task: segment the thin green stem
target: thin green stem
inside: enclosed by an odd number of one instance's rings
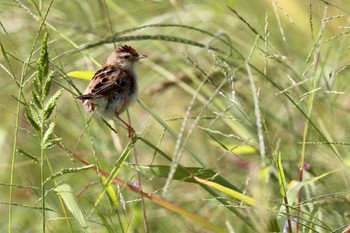
[[[42,125],[40,132],[40,143],[41,147],[40,152],[40,166],[41,184],[41,193],[42,199],[41,197],[42,207],[42,232],[45,232],[46,224],[45,217],[46,212],[45,211],[45,178],[44,171],[45,173],[44,162],[45,153],[43,137],[44,137],[44,127],[45,121],[44,123],[44,118],[42,115],[41,122],[41,127]]]
[[[14,174],[15,158],[17,142],[19,118],[20,118],[20,107],[21,103],[19,102],[18,101],[16,113],[17,117],[16,119],[15,136],[14,140],[12,157],[11,168],[10,184],[11,184],[10,188],[9,207],[9,230],[7,231],[11,232],[12,220],[12,212],[13,190],[13,186],[12,186],[14,178]],[[51,6],[53,2],[53,0],[52,0],[46,14],[41,23],[33,43],[30,51],[29,56],[23,67],[19,84],[20,84],[18,92],[18,97],[16,97],[20,100],[21,100],[23,96],[24,98],[22,90],[24,81],[24,77],[27,72],[35,47],[39,38],[39,32],[41,31],[48,13]],[[42,207],[43,211],[44,211],[44,206]],[[17,4],[21,5],[23,4],[19,3]]]
[[[299,182],[302,182],[303,178],[303,172],[305,160],[306,150],[306,146],[307,138],[310,122],[311,115],[313,108],[315,93],[316,92],[312,91],[309,94],[307,106],[307,111],[306,115],[307,117],[304,124],[303,138],[301,154],[299,172]],[[310,90],[315,90],[317,84],[318,78],[318,71],[317,73],[320,57],[320,40],[323,34],[323,32],[326,26],[326,22],[322,21],[322,25],[320,29],[318,37],[314,47],[314,63],[313,61],[314,67],[314,75]],[[297,214],[296,229],[296,233],[298,233],[299,229],[300,212],[301,196],[301,191],[300,189],[298,193]],[[326,16],[327,8],[326,6],[324,12],[324,17]]]
[[[13,191],[14,171],[16,152],[17,140],[18,132],[19,126],[18,128],[20,116],[21,103],[19,102],[17,102],[16,118],[15,129],[13,147],[12,153],[11,170],[10,181],[9,200],[9,210],[8,215],[9,213],[9,219],[8,224],[9,224],[8,228],[8,232],[11,233],[12,219],[12,207],[13,195]],[[17,97],[20,101],[22,94],[22,85],[20,85],[19,88]],[[24,76],[22,75],[20,80],[20,84],[22,84],[24,80]]]
[[[137,175],[138,183],[139,181],[140,191],[141,191],[140,193],[141,203],[143,214],[143,220],[145,228],[145,232],[149,233],[149,227],[147,218],[147,214],[145,206],[144,197],[141,193],[143,192],[142,184],[141,173],[141,169],[140,171],[136,171]],[[137,151],[135,146],[134,144],[133,149],[134,158],[136,166],[140,166],[139,165],[137,157]],[[129,125],[131,125],[131,121],[130,117],[129,110],[126,111]]]

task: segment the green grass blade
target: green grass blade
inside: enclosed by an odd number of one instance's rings
[[[54,191],[58,193],[63,200],[68,209],[72,214],[76,220],[80,225],[83,232],[87,232],[87,233],[91,232],[91,230],[80,207],[79,206],[78,201],[74,193],[72,187],[67,184],[61,184],[54,189]]]

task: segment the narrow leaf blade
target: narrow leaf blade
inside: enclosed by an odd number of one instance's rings
[[[199,178],[198,177],[194,177],[198,182],[204,184],[213,188],[225,194],[241,201],[251,206],[257,205],[256,204],[256,200],[248,196],[236,191],[232,189],[230,189],[217,183]]]
[[[115,191],[112,186],[106,183],[106,178],[103,176],[101,176],[102,182],[104,186],[105,184],[106,188],[107,195],[109,199],[112,204],[112,206],[115,210],[116,209],[120,206],[119,205],[118,197]]]
[[[68,73],[67,72],[67,76],[73,77],[75,78],[87,80],[91,80],[91,79],[93,76],[95,72],[91,71],[73,71]]]
[[[68,209],[72,214],[79,224],[84,232],[91,232],[91,230],[79,206],[78,202],[74,193],[73,192],[72,188],[67,184],[63,184],[58,186],[53,190],[55,191],[60,195]]]

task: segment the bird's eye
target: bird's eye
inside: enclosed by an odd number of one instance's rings
[[[132,57],[129,55],[124,55],[124,57],[123,55],[124,59],[130,59]]]

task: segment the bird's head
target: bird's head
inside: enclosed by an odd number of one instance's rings
[[[131,47],[127,45],[123,45],[115,51],[110,54],[107,59],[106,64],[107,65],[117,67],[123,70],[130,70],[134,68],[134,66],[137,62],[138,61],[143,58],[146,58],[147,56],[142,54],[138,54],[136,50]]]

